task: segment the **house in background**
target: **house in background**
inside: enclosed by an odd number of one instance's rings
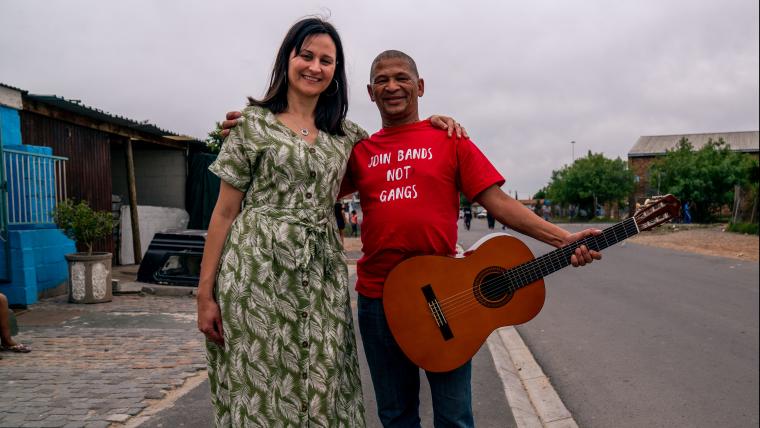
[[[641,202],[651,196],[659,194],[657,187],[657,181],[651,177],[649,172],[651,165],[655,159],[666,154],[666,151],[676,149],[681,138],[687,138],[695,150],[699,150],[711,140],[716,142],[722,139],[728,144],[733,151],[751,154],[758,158],[760,145],[758,137],[758,131],[748,131],[744,132],[707,133],[695,134],[683,134],[652,136],[641,136],[630,150],[628,154],[628,161],[629,169],[634,173],[636,182],[631,206],[637,202]]]
[[[140,254],[144,253],[154,231],[168,227],[184,227],[187,223],[186,191],[188,180],[188,157],[206,147],[202,141],[166,131],[146,121],[141,122],[118,116],[84,105],[80,100],[71,100],[51,95],[32,94],[27,91],[0,83],[0,145],[6,167],[7,195],[0,198],[8,223],[0,225],[6,243],[0,243],[3,253],[0,259],[0,291],[9,296],[12,304],[27,305],[35,302],[39,296],[65,292],[66,267],[63,254],[73,251],[73,244],[56,229],[49,215],[56,203],[66,197],[86,201],[96,210],[130,213],[122,219],[113,236],[96,243],[94,250],[114,253],[114,263],[121,261],[121,247],[133,248],[130,225],[136,220],[142,238]],[[119,203],[129,204],[132,199],[138,208],[133,218],[129,209],[120,209]],[[132,167],[128,166],[127,158],[132,158]],[[26,187],[19,184],[26,180]]]

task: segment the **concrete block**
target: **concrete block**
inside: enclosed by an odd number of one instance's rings
[[[166,285],[157,285],[153,284],[135,283],[142,285],[142,291],[146,293],[161,296],[181,297],[182,296],[192,296],[197,294],[197,287],[172,286]]]
[[[142,255],[144,255],[155,233],[175,229],[185,229],[189,221],[189,214],[182,209],[175,208],[148,206],[138,206],[138,215],[140,227],[140,236]],[[121,243],[119,264],[125,265],[130,264],[134,264],[134,255],[130,209],[128,205],[123,205],[121,211]]]
[[[33,248],[27,248],[23,249],[11,249],[11,268],[13,271],[22,269],[27,268],[33,268],[35,265],[34,251]]]
[[[137,282],[121,282],[117,280],[114,280],[115,284],[114,285],[114,293],[121,294],[134,294],[142,292],[144,284]]]

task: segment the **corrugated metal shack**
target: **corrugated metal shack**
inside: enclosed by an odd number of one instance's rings
[[[129,205],[132,196],[138,206],[148,205],[186,209],[185,198],[188,172],[187,161],[190,154],[203,149],[204,143],[194,138],[181,135],[163,129],[146,121],[141,122],[119,116],[85,105],[79,100],[66,99],[58,96],[32,94],[22,90],[23,109],[19,110],[22,144],[51,147],[56,155],[67,157],[66,174],[67,193],[69,198],[87,200],[94,209],[110,211],[114,209],[113,200],[120,200]],[[117,261],[119,248],[111,237],[97,243],[95,250],[113,252]],[[130,171],[127,160],[131,157],[133,167]],[[134,194],[130,195],[130,186]]]

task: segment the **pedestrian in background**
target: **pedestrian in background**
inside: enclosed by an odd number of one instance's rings
[[[358,236],[358,223],[359,223],[357,211],[353,210],[351,212],[350,220],[352,232],[352,237],[354,237]]]

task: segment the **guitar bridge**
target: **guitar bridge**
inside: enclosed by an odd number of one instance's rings
[[[421,289],[430,309],[432,317],[433,317],[444,339],[445,340],[449,340],[454,337],[449,325],[432,288],[429,284]]]

